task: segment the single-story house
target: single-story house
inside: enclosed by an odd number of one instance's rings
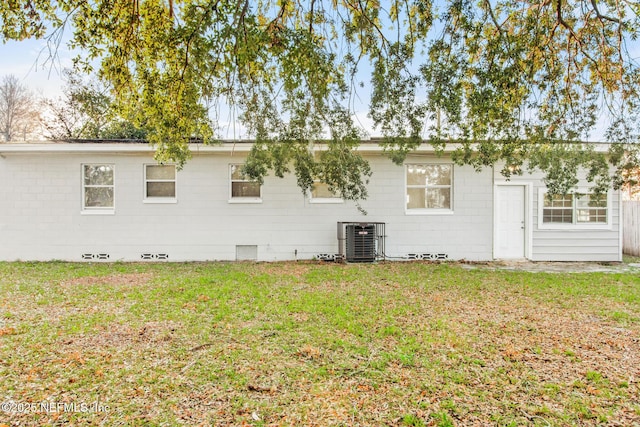
[[[469,166],[456,166],[446,154],[438,157],[427,143],[408,156],[402,166],[391,163],[375,140],[363,143],[359,149],[372,166],[368,198],[360,203],[367,216],[354,203],[337,198],[319,183],[311,194],[302,194],[293,176],[282,178],[267,176],[263,185],[246,180],[239,170],[251,146],[251,142],[228,142],[218,145],[192,144],[193,156],[179,172],[173,164],[158,165],[153,159],[154,149],[145,143],[101,142],[0,144],[0,260],[141,261],[257,260],[262,261],[346,257],[348,261],[387,259],[467,260],[526,259],[537,261],[622,261],[621,196],[613,189],[601,198],[590,197],[586,185],[574,195],[547,197],[541,175],[526,174],[506,180],[495,166],[478,172]]]

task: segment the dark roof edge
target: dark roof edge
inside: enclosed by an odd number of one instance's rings
[[[139,139],[101,139],[63,139],[49,140],[50,143],[94,144],[115,144],[119,143],[124,144],[149,144],[149,140]],[[257,141],[254,139],[242,139],[238,140],[232,139],[223,139],[213,140],[210,144],[206,144],[201,138],[190,138],[187,142],[190,144],[200,144],[207,145],[219,143],[226,144],[253,144]],[[565,141],[564,144],[598,144],[609,145],[614,144],[614,142],[606,141]],[[385,137],[371,137],[371,138],[361,140],[361,143],[379,143],[384,141]],[[325,143],[328,141],[321,140],[317,140],[313,143],[320,144]],[[423,139],[421,143],[430,143],[429,139]],[[459,143],[459,141],[453,140],[448,141],[448,143]],[[501,141],[493,141],[497,142]]]

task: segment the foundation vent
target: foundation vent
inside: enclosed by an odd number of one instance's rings
[[[448,254],[444,253],[410,253],[406,255],[406,259],[411,260],[418,260],[437,261],[441,261],[448,260]]]
[[[165,253],[160,253],[156,254],[152,253],[144,253],[142,254],[141,255],[141,259],[144,260],[167,260],[169,259],[169,255]]]
[[[342,257],[338,254],[322,253],[320,253],[316,255],[316,259],[322,261],[334,262],[335,261],[341,261]]]
[[[80,256],[82,260],[108,260],[110,257],[110,255],[105,253],[92,254],[90,253],[84,253]]]

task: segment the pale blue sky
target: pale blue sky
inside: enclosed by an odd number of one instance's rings
[[[0,78],[11,74],[15,75],[18,79],[36,95],[47,98],[55,98],[61,95],[64,82],[62,75],[62,70],[72,67],[72,59],[74,55],[63,43],[59,46],[56,57],[51,60],[46,40],[26,40],[24,41],[9,41],[4,44],[0,43]],[[218,137],[225,139],[243,139],[251,137],[237,121],[237,111],[224,105],[220,105],[218,113],[214,115],[218,124]],[[366,105],[362,104],[361,110],[356,112],[356,120],[364,130],[374,137],[377,133],[372,130],[372,121],[367,116]]]
[[[27,40],[19,42],[10,40],[5,44],[0,43],[0,78],[13,73],[26,86],[36,94],[43,97],[54,98],[60,95],[64,82],[62,78],[62,70],[71,67],[73,54],[69,50],[64,42],[60,44],[56,56],[52,59],[46,41],[42,40]],[[237,139],[249,137],[237,123],[235,112],[228,108],[221,108],[217,119],[220,127],[218,135],[222,138]],[[357,102],[356,120],[372,137],[379,133],[372,130],[372,121],[367,117],[366,106],[367,93],[360,93],[361,102]],[[590,140],[595,141],[602,140],[603,130],[606,126],[607,117],[603,114],[596,129],[591,132]],[[628,47],[637,61],[640,56],[640,42],[628,40]]]
[[[58,55],[52,62],[46,42],[41,40],[26,40],[21,42],[11,41],[0,45],[0,77],[13,74],[26,86],[35,93],[47,97],[54,97],[60,94],[62,83],[61,73],[62,69],[71,66],[71,54],[65,46],[61,46],[58,51]]]

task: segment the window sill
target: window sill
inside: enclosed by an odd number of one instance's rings
[[[310,198],[308,203],[315,204],[339,204],[344,203],[344,200],[340,198]]]
[[[143,203],[148,204],[175,204],[178,202],[176,198],[145,198],[147,199],[143,199]]]
[[[580,223],[574,224],[551,224],[548,223],[544,224],[538,224],[538,230],[550,230],[571,231],[600,230],[612,230],[613,228],[611,224],[584,224]]]
[[[233,198],[228,200],[228,203],[233,204],[260,204],[263,202],[261,198]]]
[[[115,215],[115,209],[90,209],[86,210],[81,210],[80,214],[83,215]]]
[[[408,215],[428,216],[431,215],[453,215],[454,211],[450,209],[412,209],[410,210],[405,210],[405,214]]]

